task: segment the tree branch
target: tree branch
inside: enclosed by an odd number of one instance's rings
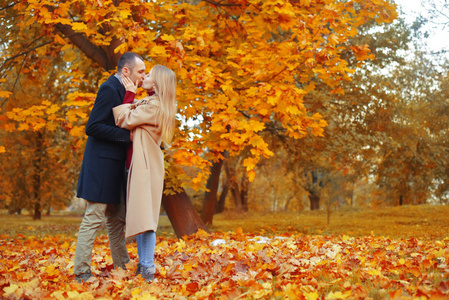
[[[29,48],[32,44],[44,37],[42,36],[38,38],[37,38],[31,42],[26,46],[27,49],[6,59],[4,61],[0,67],[0,70],[2,70],[6,69],[5,65],[9,62],[21,56],[26,55],[31,52],[39,48],[49,44],[53,42],[51,41],[42,43],[31,48]]]
[[[105,51],[92,43],[82,34],[75,32],[70,25],[60,24],[56,24],[55,27],[63,34],[70,39],[73,44],[79,48],[82,52],[86,54],[86,56],[96,62],[104,69],[108,71],[113,68],[109,62],[106,55]]]
[[[14,82],[13,88],[12,88],[11,92],[13,93],[16,86],[19,80],[20,76],[21,70],[25,64],[26,58],[29,52],[26,52],[25,54],[25,58],[24,58],[20,67],[17,73],[17,76]],[[1,107],[3,107],[7,101],[8,99],[9,98],[5,98],[1,105]]]
[[[2,11],[10,8],[14,6],[20,2],[16,2],[9,4],[10,5],[6,5],[5,7],[0,8],[0,11]]]
[[[89,41],[87,37],[81,33],[76,33],[70,25],[64,24],[59,23],[54,26],[63,34],[70,39],[73,44],[77,47],[89,58],[98,63],[101,67],[107,71],[111,70],[115,67],[110,64],[107,55],[105,51],[101,48]],[[47,5],[48,12],[53,12],[55,8]]]
[[[243,6],[240,4],[236,4],[222,3],[222,0],[221,2],[217,2],[212,0],[202,0],[204,1],[215,6],[229,6],[227,7],[234,6]]]

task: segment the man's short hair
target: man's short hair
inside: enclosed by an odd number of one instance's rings
[[[145,60],[139,55],[135,53],[131,52],[125,52],[120,58],[117,65],[117,72],[120,73],[124,67],[127,67],[131,69],[131,72],[134,67],[136,58],[137,59],[139,59],[143,61]]]

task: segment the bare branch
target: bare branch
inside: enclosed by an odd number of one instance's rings
[[[0,70],[4,70],[6,68],[5,66],[7,63],[12,61],[21,56],[26,55],[31,52],[34,51],[39,48],[47,45],[53,42],[51,41],[49,41],[35,46],[30,48],[29,47],[33,44],[39,40],[43,38],[43,36],[42,36],[38,38],[37,38],[28,44],[28,45],[25,50],[4,60],[4,61],[0,67]]]
[[[20,67],[17,73],[17,76],[14,82],[13,88],[12,88],[11,92],[13,93],[16,86],[19,80],[21,71],[23,67],[24,66],[26,61],[26,56],[28,55],[28,51],[25,55],[25,58],[24,58]],[[5,98],[1,105],[1,107],[3,107],[7,101],[8,99],[9,98]]]

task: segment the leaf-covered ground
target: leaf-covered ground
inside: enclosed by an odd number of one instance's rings
[[[415,238],[392,238],[371,235],[362,237],[353,237],[346,235],[305,235],[297,232],[258,236],[245,233],[239,228],[233,232],[200,233],[180,240],[170,237],[158,236],[156,253],[157,275],[154,282],[146,283],[139,277],[134,277],[137,261],[137,251],[133,242],[128,245],[131,261],[127,270],[113,270],[106,235],[98,236],[94,251],[93,270],[95,278],[82,285],[74,282],[73,263],[76,241],[76,237],[64,235],[53,235],[37,236],[17,234],[13,236],[5,234],[0,236],[0,299],[9,299],[178,299],[380,299],[439,299],[449,299],[449,239],[424,240]]]

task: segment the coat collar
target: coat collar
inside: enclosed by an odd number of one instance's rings
[[[118,77],[115,75],[111,75],[108,80],[112,82],[117,88],[119,92],[121,98],[123,99],[126,91],[125,88]]]

